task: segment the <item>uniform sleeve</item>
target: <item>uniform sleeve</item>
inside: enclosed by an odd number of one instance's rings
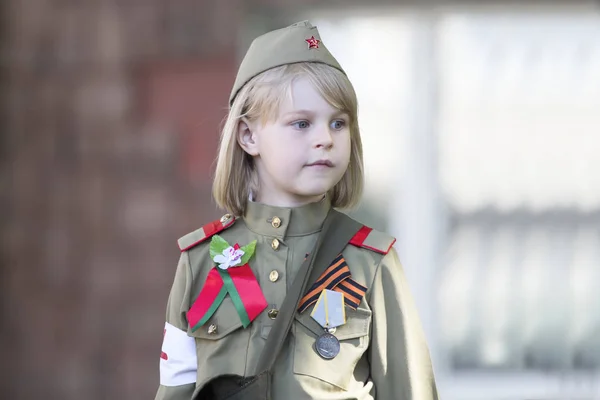
[[[171,290],[168,299],[163,341],[160,358],[160,385],[154,400],[191,400],[195,387],[197,368],[197,357],[195,339],[187,335],[188,322],[187,324],[186,313],[189,307],[189,301],[192,279],[188,253],[183,251],[180,258]]]
[[[418,400],[432,400],[438,398],[428,347],[423,333],[421,323],[401,265],[396,252],[393,248],[381,261],[372,284],[368,298],[373,313],[372,338],[368,354],[371,368],[371,377],[375,385],[377,399]]]

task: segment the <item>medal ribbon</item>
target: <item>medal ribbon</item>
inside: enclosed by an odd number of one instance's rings
[[[325,328],[328,328],[329,326],[329,314],[328,299],[327,294],[325,291],[324,298],[325,317]]]
[[[187,318],[193,332],[206,323],[214,314],[228,293],[245,329],[268,305],[255,276],[248,263],[242,266],[231,267],[226,270],[216,267],[212,268],[197,298],[187,313]],[[236,243],[235,248],[240,248]]]
[[[339,254],[325,271],[310,288],[301,300],[299,304],[298,311],[301,313],[317,301],[321,293],[325,289],[332,290],[343,293],[345,305],[355,310],[359,305],[367,290],[368,289],[351,278],[351,272],[342,254]]]

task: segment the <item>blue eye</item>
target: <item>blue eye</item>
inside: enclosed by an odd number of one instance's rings
[[[343,129],[346,125],[346,121],[342,120],[336,120],[331,123],[331,128],[335,130],[339,130]]]
[[[307,129],[310,125],[308,121],[303,120],[301,121],[297,121],[291,124],[298,129],[304,130],[302,129]]]

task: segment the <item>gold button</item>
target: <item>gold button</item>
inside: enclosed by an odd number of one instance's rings
[[[279,310],[275,309],[272,309],[268,311],[268,314],[269,318],[273,320],[276,319],[278,314]]]
[[[213,324],[211,324],[208,328],[208,334],[211,335],[216,334],[217,332],[217,325]]]
[[[220,218],[220,222],[223,223],[224,223],[231,219],[231,214],[226,214]]]
[[[278,216],[273,217],[271,224],[273,228],[279,228],[281,224],[281,220]]]
[[[277,250],[278,250],[280,243],[278,240],[279,239],[273,239],[272,243],[271,244],[272,249],[276,251]]]
[[[276,282],[278,280],[279,276],[278,272],[275,270],[274,270],[270,272],[269,278],[271,282]]]

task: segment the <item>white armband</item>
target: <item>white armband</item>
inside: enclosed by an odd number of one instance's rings
[[[186,332],[168,323],[165,323],[164,336],[162,347],[160,362],[160,384],[164,386],[177,386],[186,384],[195,383],[197,378],[197,358],[195,338],[188,336]]]

